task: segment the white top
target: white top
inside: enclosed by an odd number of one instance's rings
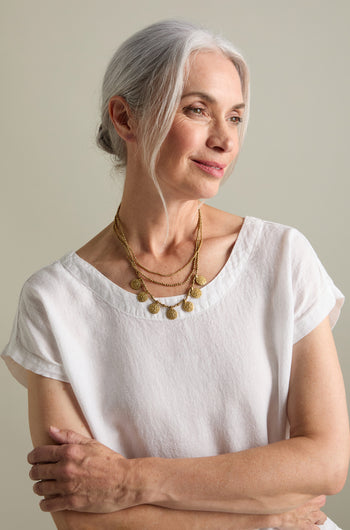
[[[177,319],[169,322],[163,309],[154,316],[147,311],[148,302],[139,304],[135,295],[119,287],[74,252],[34,274],[24,285],[10,342],[2,354],[16,378],[25,385],[25,368],[41,375],[70,383],[95,438],[128,458],[149,456],[170,457],[199,457],[238,451],[274,442],[288,437],[286,409],[293,344],[310,332],[329,314],[332,327],[338,318],[344,297],[331,280],[307,240],[295,229],[247,216],[229,259],[216,278],[203,288],[201,298],[194,300],[194,312],[187,313],[179,309]],[[176,302],[177,297],[160,299],[169,305]]]

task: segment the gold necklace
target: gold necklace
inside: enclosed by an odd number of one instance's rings
[[[198,211],[197,235],[196,237],[194,253],[191,259],[182,267],[173,273],[167,275],[152,271],[143,266],[137,261],[134,253],[129,245],[122,226],[119,216],[119,207],[113,223],[113,229],[126,252],[128,260],[137,277],[130,282],[130,286],[135,290],[139,291],[137,298],[139,302],[144,302],[151,298],[152,303],[147,307],[151,314],[157,314],[162,306],[166,309],[166,315],[168,319],[173,320],[177,318],[177,312],[175,308],[181,305],[184,311],[189,312],[193,311],[193,303],[187,298],[199,298],[202,293],[199,287],[195,287],[195,285],[203,286],[207,283],[205,277],[198,274],[199,253],[202,243],[202,222],[200,208]],[[172,305],[168,305],[164,304],[154,297],[145,284],[145,280],[155,284],[171,287],[180,286],[188,282],[188,289],[183,299]],[[171,284],[154,280],[145,275],[140,269],[159,276],[167,277],[175,275],[184,269],[184,268],[192,262],[192,267],[190,272],[182,282],[177,282]]]
[[[199,251],[202,243],[200,243],[199,248],[195,247],[195,251],[192,257],[180,268],[174,272],[166,274],[152,271],[141,264],[137,259],[131,248],[127,246],[127,240],[125,234],[123,230],[121,221],[119,216],[120,206],[119,206],[114,220],[115,226],[116,224],[115,230],[116,232],[116,228],[120,233],[122,237],[121,241],[130,253],[134,261],[138,267],[149,273],[159,276],[164,277],[168,277],[176,275],[180,272],[194,260],[196,255]],[[199,231],[198,229],[200,225],[200,231],[202,231],[202,225],[200,209],[199,211],[197,227],[197,233],[196,244],[197,246]],[[159,283],[159,285],[172,286],[176,285],[172,285]],[[182,285],[185,281],[183,283],[178,285]]]
[[[168,274],[164,274],[149,270],[140,263],[137,260],[132,250],[128,244],[119,216],[119,208],[115,218],[114,225],[114,229],[119,239],[123,245],[128,255],[129,260],[133,264],[137,265],[136,271],[143,279],[155,284],[168,287],[174,287],[183,285],[187,283],[192,275],[193,271],[193,266],[190,272],[182,282],[168,283],[156,280],[149,277],[138,268],[140,268],[147,271],[152,274],[167,277],[175,275],[182,271],[183,269],[195,259],[202,245],[202,229],[201,216],[199,213],[199,219],[197,225],[197,234],[194,253],[193,255],[187,263],[175,272]],[[140,283],[138,279],[134,279],[131,286],[135,289],[140,289]],[[202,278],[198,275],[199,285]],[[204,283],[200,284],[204,286]],[[136,268],[132,265],[134,269]]]

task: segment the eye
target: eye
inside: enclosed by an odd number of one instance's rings
[[[232,116],[228,119],[234,124],[237,125],[241,123],[242,123],[242,118],[238,116]]]
[[[185,113],[197,115],[195,116],[201,116],[204,114],[205,110],[205,109],[201,107],[192,106],[188,106],[184,108]]]

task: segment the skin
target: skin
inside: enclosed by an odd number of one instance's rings
[[[259,448],[207,458],[181,459],[142,458],[129,460],[93,440],[69,385],[28,373],[30,427],[35,448],[27,458],[32,465],[30,476],[36,483],[33,489],[38,495],[48,497],[41,502],[41,509],[52,512],[58,529],[75,528],[147,528],[228,528],[246,530],[271,526],[287,530],[293,529],[310,530],[326,519],[320,510],[324,502],[324,494],[334,494],[342,488],[346,478],[349,456],[349,433],[344,386],[328,318],[294,346],[287,413],[291,427],[291,439]],[[128,162],[120,216],[130,245],[141,262],[148,268],[164,272],[175,270],[188,260],[192,253],[199,198],[207,198],[216,195],[226,170],[216,172],[204,167],[202,162],[228,167],[235,159],[239,151],[237,120],[243,116],[241,84],[237,73],[230,61],[219,53],[207,51],[196,56],[170,131],[161,149],[157,169],[169,212],[170,232],[164,245],[166,223],[162,204],[139,154],[137,124],[125,100],[117,95],[110,101],[110,114],[118,134],[127,142]],[[243,222],[242,218],[203,205],[202,209],[204,236],[201,252],[201,272],[209,281],[215,277],[228,259]],[[78,251],[79,255],[124,289],[130,290],[129,281],[133,278],[122,248],[118,246],[111,225]],[[156,296],[183,294],[182,286],[177,289],[153,286],[152,292]],[[49,431],[50,425],[58,425],[63,431]]]
[[[104,446],[93,440],[69,384],[46,378],[28,371],[28,379],[30,422],[33,444],[39,447],[38,451],[44,459],[48,458],[39,446],[49,444],[54,442],[59,445],[48,447],[56,452],[62,450],[60,463],[62,483],[59,487],[61,492],[76,489],[68,479],[70,472],[68,466],[74,461],[75,470],[71,477],[81,489],[87,488],[79,500],[89,499],[85,509],[91,509],[93,503],[99,502],[98,510],[101,510],[101,496],[106,496],[106,480],[114,475],[114,461],[120,461],[120,457]],[[59,530],[101,529],[106,530],[119,528],[138,529],[177,529],[181,526],[184,530],[208,529],[252,530],[258,528],[277,527],[283,530],[299,529],[308,530],[314,528],[314,523],[323,523],[326,517],[320,510],[325,502],[325,497],[321,496],[293,510],[281,514],[267,515],[238,514],[211,512],[172,510],[156,506],[142,505],[112,513],[88,513],[73,511],[72,505],[69,511],[60,511],[51,513]],[[48,426],[52,419],[64,423],[75,431],[64,430],[59,433],[51,432]],[[37,461],[37,453],[31,452],[27,459],[31,462]],[[47,512],[50,508],[43,499],[40,507]],[[35,465],[30,474],[33,479],[40,465]],[[84,457],[89,459],[88,468],[84,467]],[[74,450],[69,457],[69,450],[72,446]],[[101,490],[101,476],[104,484]],[[91,458],[96,459],[92,466]],[[39,494],[35,483],[34,490]],[[82,509],[82,505],[74,509]],[[57,483],[60,478],[56,475]]]

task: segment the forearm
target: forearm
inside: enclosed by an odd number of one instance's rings
[[[349,427],[344,386],[328,318],[294,345],[287,408],[287,414],[291,431],[291,439],[236,453],[196,459],[141,459],[141,494],[145,493],[144,503],[181,509],[206,510],[242,513],[269,513],[288,510],[303,503],[312,497],[324,494],[331,495],[340,491],[345,483],[349,459]]]
[[[173,510],[155,506],[144,505],[108,514],[93,514],[69,511],[59,512],[52,514],[58,530],[141,530],[179,530],[219,530],[254,530],[271,526],[275,520],[272,516],[264,515],[250,515],[223,513]]]
[[[327,475],[327,467],[332,460],[330,453],[328,461],[322,461],[317,443],[305,437],[296,438],[241,452],[210,457],[186,459],[168,459],[154,458],[135,460],[135,465],[140,466],[138,475],[133,475],[141,479],[141,491],[142,503],[177,509],[258,514],[284,512],[292,509],[319,495],[332,493]],[[324,458],[328,452],[323,451]]]

